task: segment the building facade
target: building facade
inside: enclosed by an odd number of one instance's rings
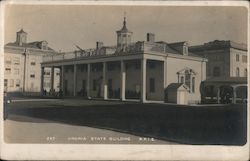
[[[208,59],[207,68],[206,66],[207,72],[207,79],[202,84],[202,99],[207,100],[211,102],[224,103],[237,103],[241,102],[245,103],[247,99],[247,90],[248,62],[247,64],[248,57],[247,44],[240,44],[230,41],[224,41],[214,40],[216,41],[209,42],[202,45],[192,46],[189,50],[196,54]]]
[[[53,55],[58,53],[49,47],[47,41],[38,41],[27,43],[27,33],[22,29],[16,33],[16,41],[12,43],[7,43],[4,47],[4,65],[5,69],[4,78],[4,90],[8,92],[40,92],[41,88],[41,63],[43,59],[43,56],[48,55]],[[44,81],[45,86],[50,83],[50,79],[46,75]],[[46,74],[50,73],[50,69],[45,69]],[[50,87],[50,85],[47,86]]]
[[[194,46],[192,46],[188,49],[192,52],[208,59],[207,68],[207,79],[215,77],[247,77],[248,70],[247,67],[247,45],[245,44],[240,44],[230,41],[224,41],[214,40],[216,41],[209,42],[202,45]]]
[[[150,100],[159,101],[163,101],[184,104],[200,101],[200,93],[199,88],[202,81],[206,79],[206,64],[207,60],[188,51],[188,42],[168,43],[161,41],[155,42],[155,35],[151,33],[146,34],[146,41],[142,41],[132,42],[132,37],[133,33],[127,29],[126,22],[126,18],[124,18],[122,29],[117,31],[117,44],[113,46],[104,46],[103,42],[96,42],[96,48],[76,51],[52,56],[45,56],[42,63],[42,72],[47,68],[51,68],[53,72],[55,69],[60,70],[60,88],[64,95],[81,96],[88,98],[116,99],[125,100],[132,99],[141,100],[141,102],[146,102]],[[178,84],[183,87],[177,89],[175,98],[168,94],[168,86],[172,86],[173,83]],[[51,76],[51,89],[54,89],[54,78]]]

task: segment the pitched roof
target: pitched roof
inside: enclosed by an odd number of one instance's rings
[[[165,44],[165,51],[169,53],[178,54],[182,54],[180,52],[175,49],[171,47],[170,47],[168,43],[164,41],[159,41],[155,43],[164,44]]]
[[[169,43],[169,46],[182,46],[186,43],[188,42],[185,41],[181,41],[183,42],[179,42]]]
[[[167,90],[176,90],[180,88],[181,87],[186,88],[184,89],[188,90],[188,87],[182,83],[172,83],[168,85],[166,89]]]
[[[212,41],[205,43],[201,45],[192,46],[191,45],[190,50],[194,52],[206,50],[214,50],[218,49],[233,48],[241,50],[247,51],[247,46],[246,44],[238,43],[228,40],[224,41],[226,40],[216,40]]]
[[[126,26],[126,17],[124,17],[123,25],[122,29],[117,31],[118,32],[125,33],[130,32],[130,33],[132,32],[128,30]]]
[[[40,44],[43,42],[41,41],[34,41],[36,42],[25,43],[24,42],[21,46],[15,42],[13,43],[8,43],[4,46],[22,47],[26,48],[41,49]],[[47,50],[53,51],[55,51],[51,48],[49,46]]]
[[[26,33],[27,34],[22,28],[21,30],[16,33]]]

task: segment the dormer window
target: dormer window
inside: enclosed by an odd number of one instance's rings
[[[48,43],[46,41],[42,41],[40,45],[40,48],[43,50],[47,50],[48,48]]]

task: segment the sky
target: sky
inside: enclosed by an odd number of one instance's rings
[[[96,41],[102,41],[106,45],[116,45],[116,31],[122,28],[124,13],[126,11],[127,28],[133,32],[132,41],[146,41],[146,32],[154,33],[156,41],[176,42],[181,41],[187,41],[191,45],[196,45],[215,40],[231,40],[240,43],[247,43],[247,9],[243,7],[197,7],[157,6],[105,6],[75,5],[7,5],[5,12],[5,29],[4,36],[5,44],[9,42],[14,42],[16,38],[16,32],[23,28],[24,31],[28,33],[28,42],[46,40],[51,48],[57,51],[71,51],[76,50],[75,44],[84,49],[89,48],[95,48]]]

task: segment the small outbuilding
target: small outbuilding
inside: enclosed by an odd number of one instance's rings
[[[182,83],[172,83],[169,85],[168,86],[165,91],[165,102],[171,103],[184,104],[188,104],[188,92],[189,90],[187,86]]]

